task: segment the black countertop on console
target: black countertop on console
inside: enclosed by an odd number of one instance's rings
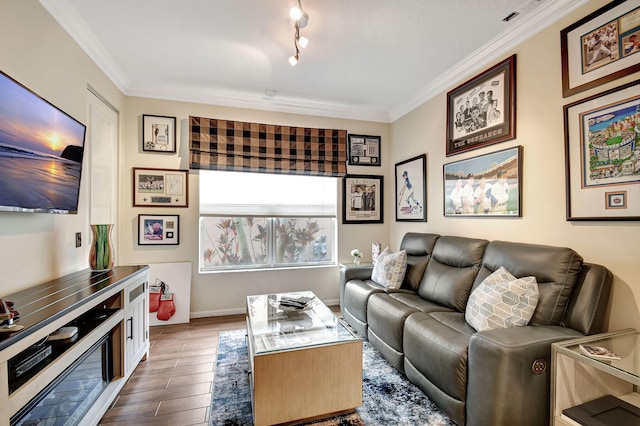
[[[146,264],[140,266],[118,266],[108,271],[92,271],[88,269],[76,272],[48,282],[43,283],[3,297],[5,301],[13,302],[15,310],[19,311],[19,319],[14,323],[25,327],[21,330],[11,333],[0,333],[0,351],[51,323],[73,310],[93,300],[113,286],[128,278],[138,272],[149,268]]]

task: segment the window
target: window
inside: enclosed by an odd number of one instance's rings
[[[337,178],[200,170],[200,272],[246,269],[298,267],[335,264],[336,218]]]

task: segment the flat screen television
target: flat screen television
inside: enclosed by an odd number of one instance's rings
[[[0,211],[46,213],[77,213],[86,131],[86,126],[4,73],[0,70]]]

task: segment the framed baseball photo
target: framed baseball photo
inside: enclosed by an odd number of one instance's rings
[[[516,87],[515,83],[516,69],[516,55],[513,55],[477,76],[454,89],[447,94],[447,135],[446,156],[452,155],[516,138]]]
[[[423,154],[401,162],[395,165],[396,221],[426,221],[426,154]]]
[[[343,180],[343,224],[383,223],[383,176],[363,175],[347,175]]]
[[[444,216],[449,217],[521,217],[522,167],[522,146],[515,147],[443,165],[444,179]]]
[[[133,168],[133,207],[188,207],[188,170],[179,170],[152,168]]]
[[[138,217],[138,245],[179,245],[179,215],[148,215],[140,214]]]
[[[561,31],[561,49],[563,97],[568,97],[634,73],[640,70],[640,2],[636,0],[615,0],[569,26]]]

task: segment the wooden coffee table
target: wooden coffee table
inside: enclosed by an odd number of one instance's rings
[[[354,334],[318,299],[314,298],[304,310],[291,311],[278,303],[284,297],[315,297],[312,292],[296,292],[247,297],[247,330],[252,396],[253,419],[256,426],[276,424],[316,418],[352,411],[362,404],[362,341]]]

